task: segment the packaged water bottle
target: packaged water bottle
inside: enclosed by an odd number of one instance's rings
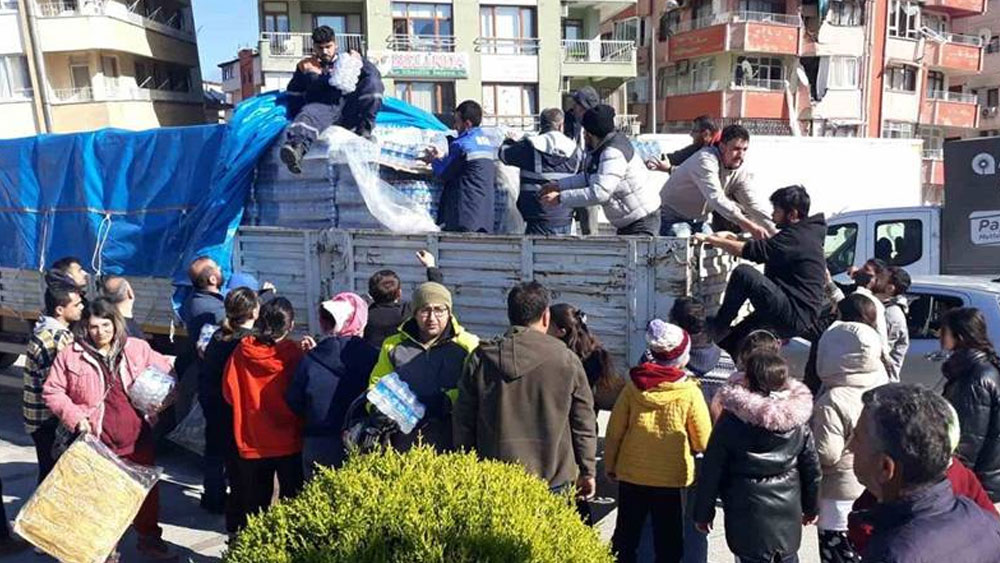
[[[368,391],[367,398],[378,410],[396,422],[404,434],[409,434],[425,414],[425,407],[419,402],[406,383],[401,381],[397,373],[393,372],[379,380],[375,387]]]

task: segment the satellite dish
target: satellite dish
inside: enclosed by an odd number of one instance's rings
[[[993,34],[991,29],[987,27],[979,29],[976,34],[980,39],[982,45],[987,45],[989,42]]]

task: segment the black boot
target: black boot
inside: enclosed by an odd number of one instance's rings
[[[287,143],[280,149],[280,159],[287,167],[290,172],[294,174],[300,174],[302,171],[301,166],[303,157],[305,153],[305,149],[303,145],[299,143]]]

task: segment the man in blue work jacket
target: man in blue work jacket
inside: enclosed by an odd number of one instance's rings
[[[495,158],[496,148],[480,127],[482,119],[482,107],[474,101],[466,100],[455,109],[454,126],[459,136],[449,140],[448,154],[442,158],[435,146],[428,148],[423,160],[431,164],[434,176],[442,181],[444,185],[439,206],[437,221],[443,231],[456,232],[474,232],[489,233],[493,232],[496,168]]]

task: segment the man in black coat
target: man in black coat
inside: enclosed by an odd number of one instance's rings
[[[810,198],[803,186],[789,186],[775,191],[770,198],[773,208],[772,218],[780,231],[770,239],[744,241],[732,233],[723,232],[710,235],[696,234],[695,238],[750,261],[765,264],[764,273],[746,264],[738,266],[731,274],[720,309],[709,325],[722,349],[734,355],[743,338],[755,329],[768,328],[785,338],[803,335],[815,325],[822,307],[827,269],[823,248],[827,225],[823,214],[809,216]],[[729,327],[747,300],[753,305],[754,312],[734,327]]]

